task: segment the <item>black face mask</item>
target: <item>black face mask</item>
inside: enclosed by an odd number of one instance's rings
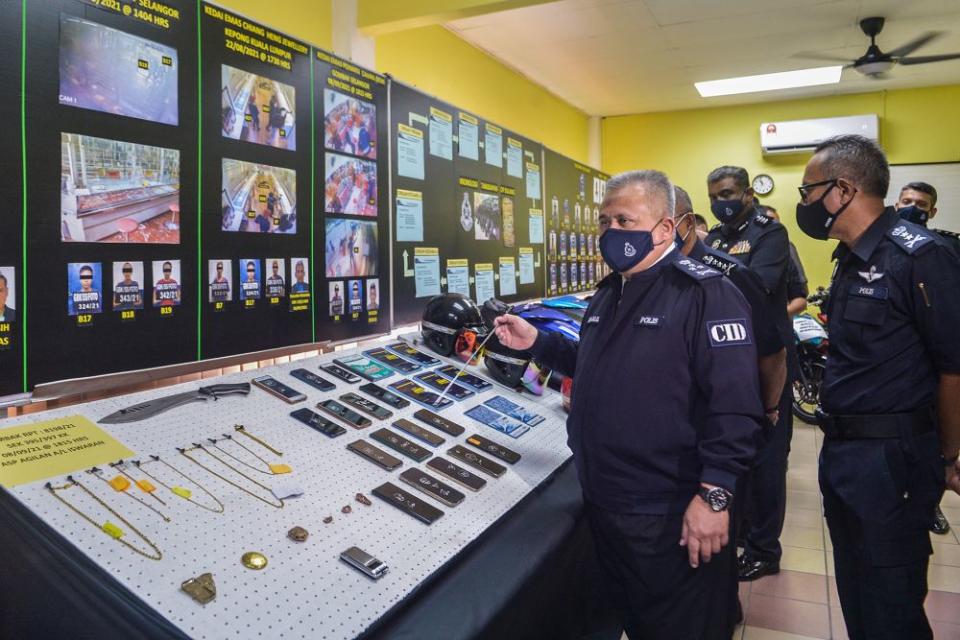
[[[898,211],[900,218],[924,226],[927,224],[929,217],[929,212],[921,209],[914,205],[900,208]]]
[[[852,198],[835,213],[829,212],[824,203],[825,199],[832,189],[838,185],[835,180],[819,199],[809,204],[798,203],[796,207],[796,216],[798,225],[802,231],[812,238],[820,240],[828,240],[830,229],[838,217],[842,214],[852,201]]]

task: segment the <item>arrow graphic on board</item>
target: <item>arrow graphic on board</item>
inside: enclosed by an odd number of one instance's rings
[[[409,267],[409,255],[406,249],[402,253],[404,268],[404,277],[414,277],[414,270]]]
[[[412,127],[415,122],[419,122],[424,125],[428,125],[429,121],[427,117],[422,115],[410,112],[408,114],[408,125]]]
[[[441,277],[440,282],[442,286],[446,286],[447,284],[447,278],[445,277]]]
[[[500,278],[499,273],[495,273],[494,275],[494,279],[497,280],[501,279]]]
[[[541,255],[539,251],[536,255],[535,260],[535,267],[540,267],[541,265]]]

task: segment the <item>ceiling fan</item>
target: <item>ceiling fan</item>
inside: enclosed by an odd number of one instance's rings
[[[882,31],[885,21],[885,17],[868,17],[859,22],[860,29],[870,38],[871,43],[864,55],[852,61],[848,59],[815,52],[804,52],[796,54],[796,57],[837,62],[846,62],[843,69],[852,68],[862,74],[875,79],[882,79],[886,77],[886,73],[896,65],[915,65],[956,59],[960,59],[960,53],[925,56],[912,56],[908,55],[940,36],[942,32],[928,32],[901,46],[886,52],[881,51],[874,39]]]

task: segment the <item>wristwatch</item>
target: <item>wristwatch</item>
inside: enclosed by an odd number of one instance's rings
[[[720,487],[709,489],[704,487],[700,487],[698,494],[709,506],[715,512],[719,512],[726,511],[729,507],[733,498],[733,494],[729,491]]]

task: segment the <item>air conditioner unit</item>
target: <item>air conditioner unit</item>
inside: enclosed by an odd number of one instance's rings
[[[878,115],[874,114],[853,116],[763,123],[759,126],[762,151],[764,155],[792,153],[811,151],[822,141],[835,136],[847,134],[859,134],[875,141],[879,139]]]

